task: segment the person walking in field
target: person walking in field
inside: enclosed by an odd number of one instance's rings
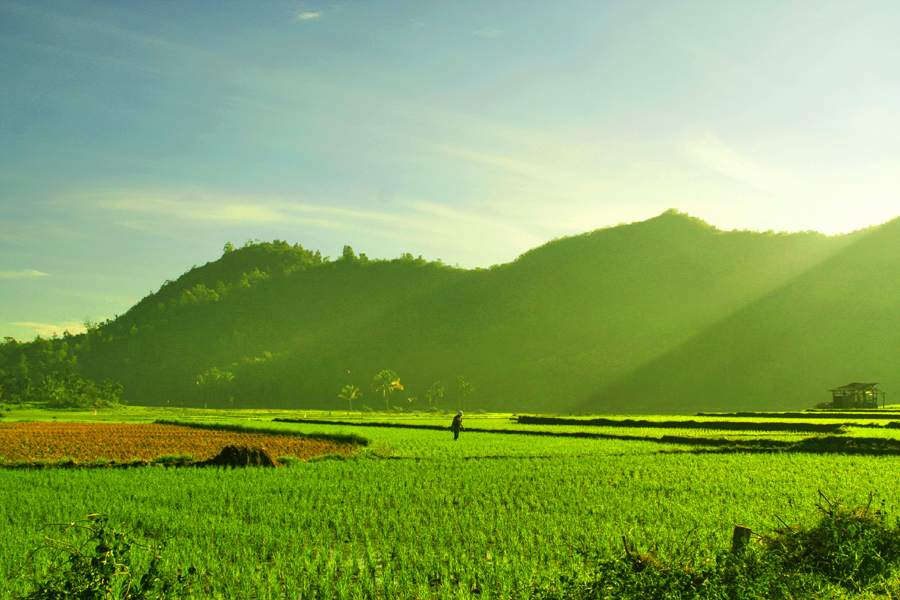
[[[464,429],[462,425],[463,413],[462,411],[459,411],[452,421],[450,428],[454,433],[454,440],[458,439],[460,431]]]

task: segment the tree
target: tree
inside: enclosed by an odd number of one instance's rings
[[[122,385],[116,382],[105,380],[99,385],[70,371],[63,373],[51,373],[43,377],[36,391],[37,399],[51,407],[91,407],[95,408],[117,406],[121,404],[119,396],[123,390]]]
[[[77,394],[78,390],[69,388],[65,377],[59,374],[51,373],[42,378],[40,387],[38,393],[41,400],[51,406],[57,407],[61,407],[69,405],[78,406],[80,403]]]
[[[349,402],[350,409],[351,413],[353,410],[352,403],[354,399],[362,398],[362,393],[358,387],[352,384],[346,384],[342,389],[340,394],[338,394],[338,398],[345,400]]]
[[[436,382],[425,392],[425,396],[428,401],[430,405],[432,405],[436,408],[439,399],[443,397],[444,391],[444,385],[440,382]]]
[[[218,400],[226,396],[231,383],[235,378],[234,374],[229,371],[223,371],[216,367],[212,367],[198,376],[196,382],[199,387],[205,404],[210,400]]]
[[[102,382],[99,388],[99,399],[107,405],[126,404],[128,403],[120,398],[120,397],[124,389],[122,384],[107,379]]]
[[[465,400],[474,390],[473,386],[469,382],[465,381],[464,377],[460,375],[457,378],[457,383],[461,404],[461,408],[465,410]]]
[[[389,410],[389,406],[388,397],[396,390],[402,390],[404,389],[400,382],[398,375],[394,372],[390,370],[383,370],[374,377],[372,385],[374,391],[382,393],[386,403],[386,409]]]
[[[109,516],[102,514],[90,514],[82,520],[61,525],[63,537],[58,540],[47,537],[44,544],[30,553],[29,560],[34,562],[33,568],[42,563],[48,567],[46,579],[33,581],[37,588],[26,596],[17,596],[24,599],[41,600],[64,598],[97,599],[127,598],[136,599],[186,597],[197,572],[192,565],[184,575],[181,569],[166,573],[160,569],[162,544],[156,541],[146,545],[126,531],[119,531],[110,524]],[[51,551],[50,555],[37,555],[39,551]]]

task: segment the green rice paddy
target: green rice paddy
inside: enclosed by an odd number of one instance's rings
[[[622,554],[624,535],[636,549],[663,559],[688,552],[705,561],[730,546],[733,527],[740,524],[763,534],[782,524],[810,520],[819,490],[848,504],[866,503],[870,493],[895,515],[900,457],[890,455],[783,452],[697,452],[703,448],[660,442],[662,435],[740,438],[800,439],[811,434],[747,432],[534,426],[519,426],[506,415],[466,418],[468,428],[557,433],[586,431],[648,439],[598,439],[465,431],[455,443],[449,431],[367,427],[360,422],[345,424],[275,423],[272,418],[303,418],[299,412],[162,412],[131,408],[118,414],[79,415],[73,420],[173,418],[366,437],[372,442],[357,457],[344,460],[332,457],[271,469],[196,468],[62,469],[24,470],[0,469],[0,596],[22,595],[52,567],[50,552],[35,551],[60,532],[51,524],[68,523],[99,512],[140,540],[163,542],[161,569],[166,572],[195,567],[197,575],[191,589],[196,598],[526,598],[563,577],[591,569],[589,548],[609,557]],[[365,421],[449,425],[450,417],[371,415]],[[844,436],[897,438],[899,430],[849,426]],[[340,420],[350,415],[307,414],[309,418]],[[5,419],[49,417],[11,412]]]

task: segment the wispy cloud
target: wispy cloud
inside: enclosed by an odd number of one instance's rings
[[[496,214],[482,206],[477,209],[450,206],[437,203],[413,200],[405,201],[405,206],[411,210],[406,225],[410,225],[409,229],[416,231],[418,236],[410,238],[420,243],[429,244],[428,238],[438,236],[451,239],[449,246],[462,247],[483,244],[488,244],[497,248],[504,254],[508,254],[510,250],[518,254],[532,247],[542,244],[546,239],[521,226],[518,220],[511,220],[508,214]]]
[[[796,188],[798,182],[795,177],[751,160],[737,152],[711,133],[706,133],[692,136],[685,141],[684,147],[686,152],[689,156],[703,165],[727,177],[744,183],[764,192],[775,193],[790,188]]]
[[[496,28],[484,28],[486,29],[477,30],[472,32],[476,37],[493,38],[498,37],[504,31]]]
[[[108,294],[88,293],[77,293],[78,297],[99,301],[111,306],[116,307],[130,308],[140,300],[140,297],[136,296],[124,296]]]
[[[352,221],[383,222],[396,220],[395,216],[385,212],[360,210],[313,204],[282,196],[263,196],[259,195],[229,196],[204,191],[160,192],[137,190],[111,190],[82,196],[93,199],[93,204],[98,208],[126,213],[159,216],[170,222],[175,221],[199,224],[312,224],[331,229],[349,228]]]
[[[684,143],[684,149],[687,155],[699,163],[728,177],[770,194],[794,199],[808,197],[818,197],[822,198],[870,196],[877,193],[896,194],[900,189],[900,177],[897,170],[898,161],[883,162],[876,164],[835,168],[813,172],[787,166],[776,166],[753,159],[739,152],[712,133],[707,132],[687,137]]]
[[[126,29],[101,20],[69,14],[62,15],[51,10],[31,3],[26,4],[4,3],[3,10],[14,10],[15,16],[37,19],[46,27],[65,29],[66,33],[88,34],[95,37],[106,36],[151,50],[165,51],[171,55],[177,55],[182,62],[186,56],[196,59],[210,59],[216,55],[202,50],[197,47],[174,42],[168,39],[147,34],[135,29]],[[59,52],[63,51],[52,44],[39,46],[47,51]],[[64,52],[78,51],[67,47]],[[159,72],[166,72],[162,67]],[[117,57],[107,57],[113,60]]]
[[[29,270],[11,271],[0,271],[0,279],[14,279],[35,278],[48,276],[48,274],[35,270]]]
[[[722,222],[738,214],[744,226],[759,229],[772,228],[761,222],[776,223],[783,229],[788,221],[796,225],[786,227],[793,230],[814,229],[823,233],[839,233],[884,222],[898,215],[896,199],[900,193],[900,160],[881,160],[873,163],[841,166],[830,164],[816,168],[807,164],[799,166],[784,160],[776,165],[771,157],[766,160],[760,160],[724,141],[710,131],[689,136],[683,142],[683,152],[695,164],[718,173],[726,184],[717,193],[727,190],[727,201],[723,197],[718,203],[729,208]],[[709,209],[698,213],[708,215],[716,209],[716,201],[711,201]]]
[[[299,21],[311,21],[320,19],[323,15],[323,11],[302,11],[296,14],[296,19]]]
[[[75,322],[68,322],[60,324],[52,324],[32,322],[13,322],[12,325],[29,329],[34,332],[35,335],[43,337],[52,337],[53,334],[60,335],[67,331],[72,334],[83,333],[85,330],[83,324]]]
[[[530,247],[545,242],[547,238],[523,227],[500,207],[496,211],[484,206],[459,206],[427,201],[414,194],[398,193],[392,202],[381,207],[359,208],[312,202],[295,197],[271,195],[227,195],[193,189],[187,191],[119,190],[96,191],[78,196],[80,206],[90,205],[106,214],[115,213],[114,221],[120,225],[159,235],[188,235],[189,231],[258,226],[270,232],[324,230],[341,233],[347,241],[356,240],[376,244],[378,257],[390,257],[392,252],[413,250],[473,265],[484,265],[494,262],[513,258]],[[360,196],[366,192],[362,187],[339,191],[338,196]]]

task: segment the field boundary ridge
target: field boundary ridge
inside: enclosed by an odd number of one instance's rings
[[[579,419],[560,417],[545,417],[525,415],[519,415],[518,424],[538,425],[611,427],[632,428],[682,429],[700,429],[724,431],[772,431],[795,432],[835,433],[848,423],[797,423],[763,422],[707,421],[683,420],[652,421],[646,420],[597,418],[593,419]]]

